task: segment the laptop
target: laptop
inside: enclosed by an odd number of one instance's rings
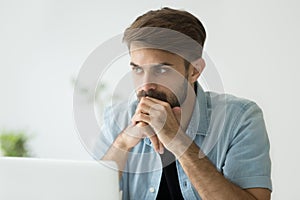
[[[0,157],[0,199],[3,200],[83,200],[119,200],[118,172],[115,170],[106,166],[114,164],[102,161],[73,161],[53,160],[30,158],[20,158]]]

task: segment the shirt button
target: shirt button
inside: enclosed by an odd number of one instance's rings
[[[154,187],[150,187],[149,190],[151,193],[155,192],[155,188]]]
[[[187,187],[187,181],[184,181],[184,187]]]

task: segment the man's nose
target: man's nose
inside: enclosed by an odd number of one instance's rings
[[[152,89],[152,90],[156,89],[157,85],[157,83],[155,81],[155,77],[151,76],[153,75],[146,74],[143,78],[143,83],[142,81],[141,89],[145,91],[148,91]]]

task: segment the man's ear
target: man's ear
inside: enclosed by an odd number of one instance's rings
[[[205,63],[204,59],[202,58],[198,58],[198,59],[190,63],[192,64],[191,68],[189,72],[190,81],[193,83],[199,78],[202,73],[204,69],[206,64]]]

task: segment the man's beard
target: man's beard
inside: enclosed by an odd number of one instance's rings
[[[158,91],[151,89],[147,91],[142,90],[137,93],[137,96],[139,100],[143,97],[149,96],[150,97],[166,102],[170,104],[171,108],[178,107],[179,107],[182,105],[186,98],[187,94],[187,81],[185,80],[181,87],[176,91],[176,96],[171,90],[170,96],[167,96],[167,94],[163,92]],[[177,97],[178,95],[178,99]]]

